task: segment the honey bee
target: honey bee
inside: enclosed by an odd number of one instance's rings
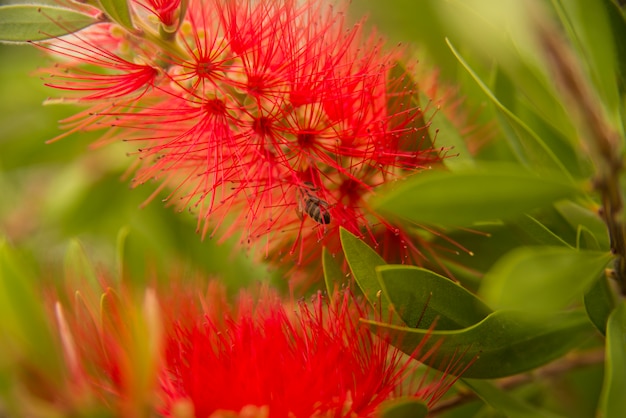
[[[311,182],[305,182],[303,187],[299,188],[299,201],[297,211],[299,218],[302,219],[302,214],[306,213],[310,217],[316,222],[323,225],[329,224],[331,220],[331,217],[328,209],[330,204],[315,194],[317,190]]]

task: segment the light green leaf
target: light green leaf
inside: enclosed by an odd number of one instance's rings
[[[539,221],[530,215],[523,215],[512,220],[506,223],[520,236],[523,237],[522,242],[526,242],[534,244],[557,246],[572,247],[560,237],[551,231]]]
[[[467,147],[467,142],[441,109],[439,109],[434,104],[430,103],[425,109],[426,114],[424,119],[431,121],[427,126],[430,134],[430,138],[436,138],[435,147],[442,147],[448,149],[452,158],[445,158],[443,161],[446,167],[453,171],[457,169],[461,169],[474,166],[475,163],[471,154]],[[421,102],[425,104],[429,102],[429,98],[422,94],[420,96]]]
[[[539,247],[521,247],[508,253],[498,261],[483,279],[479,293],[488,304],[496,309],[519,309],[531,311],[555,311],[566,307],[576,299],[581,297],[598,278],[611,258],[610,253],[589,251],[581,251],[566,247],[537,246]]]
[[[389,302],[385,297],[381,297],[382,288],[377,276],[376,267],[386,265],[385,261],[371,248],[360,239],[345,229],[341,228],[340,235],[342,247],[348,264],[356,282],[366,297],[368,301],[373,307],[378,307],[380,303],[383,312],[387,313],[390,308]]]
[[[590,232],[598,243],[601,250],[608,250],[610,247],[609,238],[606,225],[597,213],[570,201],[562,201],[555,204],[555,207],[562,217],[563,217],[577,232],[582,225]]]
[[[39,41],[61,36],[78,31],[99,21],[94,17],[62,7],[48,5],[26,4],[15,4],[0,7],[0,42],[16,42]]]
[[[23,366],[39,373],[39,377],[49,379],[48,384],[61,380],[64,372],[60,350],[53,333],[48,313],[42,304],[42,298],[35,273],[32,268],[21,255],[11,248],[4,242],[0,241],[0,342],[0,355],[7,359],[16,354],[24,361]]]
[[[608,13],[614,11],[609,0],[602,0],[591,2],[584,0],[553,0],[552,2],[557,13],[572,42],[581,56],[593,80],[597,91],[611,117],[612,124],[616,127],[620,127],[620,91],[616,75],[618,67],[616,46]],[[617,38],[617,42],[623,42],[622,38]],[[602,45],[601,49],[597,45]]]
[[[412,176],[392,189],[383,192],[371,201],[374,207],[383,212],[417,223],[448,225],[456,226],[467,225],[480,221],[508,218],[523,214],[533,209],[549,205],[555,201],[576,195],[578,189],[551,178],[542,178],[518,166],[483,165],[478,169],[453,172],[435,171],[426,171]]]
[[[87,256],[81,244],[78,240],[74,239],[70,243],[66,252],[64,262],[64,277],[66,282],[71,283],[73,287],[79,288],[83,287],[84,283],[87,283],[95,289],[99,288],[97,274],[92,262]]]
[[[626,378],[626,301],[623,301],[613,312],[610,316],[607,325],[605,372],[599,407],[600,413],[598,416],[605,418],[622,418],[626,416]]]
[[[428,409],[427,405],[419,400],[412,398],[400,398],[384,402],[379,409],[379,416],[382,418],[425,418],[428,414]]]
[[[503,105],[484,82],[468,64],[454,47],[448,39],[447,41],[448,46],[461,64],[472,77],[496,107],[501,115],[502,127],[510,132],[507,138],[519,161],[525,165],[541,172],[545,171],[560,172],[567,178],[571,179],[569,171],[555,154],[541,139],[536,133],[517,116]]]
[[[509,376],[530,370],[560,357],[592,335],[594,329],[583,312],[574,311],[561,313],[533,314],[523,311],[506,310],[493,312],[482,321],[470,327],[459,330],[431,331],[400,326],[369,320],[361,320],[371,326],[377,332],[384,333],[391,338],[392,343],[408,354],[413,354],[418,347],[422,346],[422,353],[436,346],[433,355],[427,363],[438,370],[445,370],[452,374],[458,374],[462,372],[464,377],[486,379]],[[454,370],[448,370],[452,361],[460,366]],[[471,365],[463,372],[462,367],[473,361]]]
[[[400,265],[387,265],[376,268],[383,286],[383,292],[387,295],[395,310],[401,317],[407,326],[427,329],[436,321],[435,329],[439,330],[460,329],[473,325],[482,320],[492,312],[484,303],[459,285],[444,277],[422,268]]]
[[[576,247],[579,249],[584,249],[588,250],[601,251],[602,249],[595,236],[589,229],[580,224],[577,230],[576,243]]]
[[[541,410],[516,397],[513,395],[502,390],[492,383],[483,380],[463,379],[463,382],[471,389],[486,403],[496,410],[502,413],[509,418],[557,418],[559,416],[548,411]]]
[[[127,0],[99,0],[102,8],[105,12],[111,19],[125,28],[131,31],[135,30],[133,24],[129,7]]]
[[[432,148],[432,138],[430,138],[426,123],[424,119],[424,114],[421,113],[416,117],[407,126],[405,110],[412,108],[420,108],[420,98],[418,95],[419,89],[415,82],[402,62],[395,62],[390,72],[387,83],[388,97],[387,105],[388,115],[391,115],[388,122],[391,129],[395,129],[399,127],[409,133],[407,137],[403,139],[403,146],[412,146],[414,151],[420,149],[428,150]]]
[[[322,252],[322,261],[325,285],[327,293],[331,297],[334,293],[335,289],[342,285],[343,280],[344,282],[345,277],[336,259],[329,252],[325,246]]]

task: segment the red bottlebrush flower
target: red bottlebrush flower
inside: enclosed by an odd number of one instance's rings
[[[425,377],[408,393],[405,380],[415,372],[414,357],[424,361],[430,354],[417,351],[412,357],[405,356],[382,337],[374,335],[358,319],[367,314],[349,292],[340,292],[330,301],[318,294],[311,303],[299,302],[294,311],[288,308],[273,294],[265,292],[256,304],[248,294],[241,298],[236,308],[216,313],[205,312],[175,320],[166,339],[165,372],[161,380],[165,396],[165,416],[184,408],[192,409],[195,417],[243,415],[251,408],[269,417],[360,417],[373,416],[382,402],[403,395],[414,396],[432,406],[457,379],[444,373],[429,383]]]
[[[89,416],[85,410],[123,417],[150,416],[184,416],[189,417],[250,416],[250,410],[267,417],[375,417],[382,402],[402,396],[419,400],[431,407],[441,398],[456,380],[464,365],[453,361],[446,372],[437,372],[417,362],[428,362],[437,346],[425,349],[426,338],[410,357],[390,344],[384,335],[376,335],[359,319],[368,316],[368,309],[348,291],[336,292],[330,300],[319,293],[309,302],[284,302],[277,293],[264,288],[256,292],[242,292],[236,303],[229,303],[222,286],[212,281],[203,296],[197,282],[181,281],[174,277],[168,286],[147,290],[142,296],[120,284],[115,291],[102,282],[100,291],[95,283],[72,290],[50,308],[57,321],[59,340],[66,363],[67,382],[59,382],[59,409],[63,415]]]
[[[400,52],[383,52],[383,43],[373,35],[365,38],[361,23],[347,28],[343,15],[321,0],[191,0],[184,2],[151,0],[134,3],[135,9],[149,10],[160,17],[157,23],[139,16],[135,21],[138,31],[129,32],[115,26],[109,33],[106,45],[117,45],[110,51],[99,48],[104,25],[95,25],[47,47],[67,58],[48,85],[69,91],[94,104],[91,110],[68,122],[72,130],[109,127],[105,140],[123,139],[138,144],[139,167],[133,183],[140,184],[157,179],[172,191],[168,199],[180,207],[190,207],[198,213],[198,230],[205,236],[230,225],[222,234],[241,233],[241,242],[263,248],[265,254],[276,260],[295,253],[300,264],[308,263],[324,244],[336,252],[340,226],[367,239],[377,248],[377,236],[398,237],[398,245],[408,250],[388,261],[399,261],[408,254],[420,255],[416,245],[403,245],[409,234],[376,215],[367,203],[375,188],[429,166],[443,157],[427,140],[421,112],[413,100],[414,91],[402,84],[402,79],[391,75]],[[181,23],[177,31],[160,36],[159,24],[172,25],[177,18]],[[102,68],[106,74],[85,72],[83,64]]]

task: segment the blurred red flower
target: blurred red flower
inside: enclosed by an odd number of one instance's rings
[[[358,320],[367,315],[366,310],[348,291],[339,292],[330,300],[318,293],[310,303],[302,301],[293,306],[286,305],[273,293],[265,290],[255,303],[251,294],[243,294],[236,306],[222,310],[203,311],[192,316],[179,318],[167,323],[172,326],[166,338],[165,373],[161,381],[166,395],[166,416],[177,410],[192,410],[195,417],[227,416],[226,411],[243,416],[251,410],[257,411],[255,416],[282,417],[358,417],[374,416],[383,401],[402,396],[411,396],[431,406],[440,398],[457,378],[445,373],[435,372],[425,367],[417,373],[419,384],[409,385],[406,381],[416,377],[417,363],[413,360],[427,361],[432,352],[419,347],[412,356],[404,355],[381,335],[376,335]]]
[[[444,395],[467,365],[456,359],[451,359],[445,372],[436,371],[427,366],[437,349],[437,344],[426,346],[428,338],[424,339],[410,356],[389,343],[386,335],[373,333],[360,319],[372,315],[365,302],[355,298],[350,291],[336,291],[330,299],[318,292],[310,301],[287,302],[275,292],[264,287],[256,291],[243,291],[233,303],[228,300],[221,285],[212,281],[205,293],[198,287],[199,283],[174,280],[169,284],[136,296],[125,286],[108,287],[103,280],[102,292],[84,285],[53,305],[67,374],[67,381],[59,382],[59,405],[65,412],[79,415],[86,411],[108,411],[116,416],[133,417],[148,413],[181,417],[257,416],[276,417],[329,417],[376,416],[383,401],[404,397],[416,399],[431,407]],[[64,388],[72,388],[68,394]]]

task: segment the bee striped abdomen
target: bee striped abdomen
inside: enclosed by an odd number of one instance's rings
[[[316,195],[315,191],[319,190],[310,182],[304,182],[305,187],[298,188],[298,202],[297,213],[299,218],[303,219],[302,215],[306,214],[316,222],[319,224],[326,225],[331,222],[331,218],[329,210],[330,204]]]
[[[314,196],[308,195],[305,198],[305,202],[304,211],[314,220],[318,223],[325,225],[330,223],[331,219],[330,214],[328,210],[328,203]]]

